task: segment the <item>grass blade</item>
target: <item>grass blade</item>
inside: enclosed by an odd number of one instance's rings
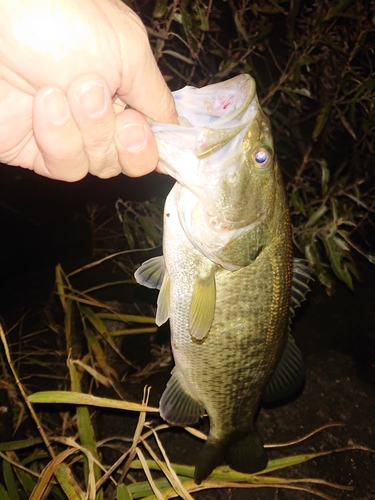
[[[28,396],[28,400],[32,403],[42,403],[84,405],[133,411],[140,412],[144,411],[149,412],[157,412],[160,410],[154,407],[144,406],[142,404],[99,397],[78,392],[58,391],[41,391]]]

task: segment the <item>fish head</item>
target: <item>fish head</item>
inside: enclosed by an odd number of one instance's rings
[[[236,230],[246,228],[258,222],[267,215],[267,211],[273,205],[275,179],[274,170],[275,162],[269,120],[259,107],[255,96],[253,104],[256,108],[256,113],[249,124],[242,129],[231,141],[201,161],[199,174],[201,190],[199,197],[205,225],[217,231]]]
[[[229,269],[236,269],[252,260],[263,244],[259,241],[254,242],[255,249],[248,252],[246,257],[230,256],[222,257],[224,247],[233,248],[233,242],[245,233],[253,231],[257,240],[264,238],[263,226],[274,204],[277,166],[274,156],[272,137],[268,118],[262,110],[257,99],[255,81],[251,76],[243,74],[230,80],[201,88],[187,87],[173,93],[179,117],[179,125],[151,123],[158,144],[160,160],[165,169],[181,186],[178,208],[180,221],[190,241],[209,258]]]

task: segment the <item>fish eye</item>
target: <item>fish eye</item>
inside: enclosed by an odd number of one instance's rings
[[[255,149],[253,153],[253,157],[254,165],[258,168],[263,169],[267,168],[270,164],[272,160],[272,156],[270,152],[266,148],[262,147],[258,147],[260,148]]]

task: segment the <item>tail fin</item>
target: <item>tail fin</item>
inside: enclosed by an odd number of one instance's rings
[[[212,442],[209,437],[199,458],[195,471],[194,478],[195,483],[199,485],[202,481],[208,477],[215,468],[223,462],[224,452],[224,447],[222,443]]]
[[[231,468],[237,471],[247,473],[254,473],[263,470],[267,465],[268,461],[268,457],[257,430],[254,429],[253,431],[237,441],[232,447],[231,446],[226,454],[227,460]]]
[[[236,439],[235,443],[232,447],[228,442],[212,442],[209,437],[196,466],[194,480],[196,484],[199,484],[210,475],[212,471],[226,459],[230,467],[237,471],[247,473],[254,473],[262,470],[267,466],[268,460],[267,454],[264,448],[260,437],[257,431],[253,430],[248,434]]]

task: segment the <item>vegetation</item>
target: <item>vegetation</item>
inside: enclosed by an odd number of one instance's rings
[[[331,294],[335,276],[353,288],[353,278],[358,276],[352,253],[354,249],[375,264],[375,253],[369,249],[373,239],[375,203],[375,85],[374,52],[375,48],[374,3],[357,0],[342,0],[338,2],[327,0],[303,1],[243,0],[157,0],[141,1],[133,0],[128,3],[140,14],[148,29],[154,53],[171,88],[176,89],[186,85],[202,86],[233,77],[239,73],[250,73],[257,80],[259,100],[272,122],[277,154],[285,175],[290,200],[295,244],[300,253],[308,259],[320,281]]]
[[[159,409],[148,405],[149,389],[145,389],[142,404],[123,400],[117,373],[111,363],[110,351],[117,354],[126,367],[133,365],[118,349],[116,339],[123,336],[155,333],[154,317],[137,314],[122,314],[113,309],[113,304],[99,301],[93,294],[100,288],[118,285],[111,283],[81,291],[71,285],[75,275],[86,272],[101,264],[101,260],[67,275],[59,265],[56,269],[56,290],[60,306],[54,304],[53,313],[49,310],[44,328],[17,341],[13,346],[8,345],[13,332],[5,334],[0,324],[0,336],[4,349],[1,358],[3,370],[0,390],[7,390],[12,402],[15,430],[21,438],[0,443],[0,500],[64,500],[140,499],[147,500],[175,498],[192,499],[191,494],[204,489],[219,488],[258,488],[263,486],[308,492],[312,495],[328,500],[333,499],[318,486],[350,491],[353,487],[331,483],[322,479],[308,477],[288,478],[274,473],[333,453],[354,450],[373,451],[364,447],[352,445],[329,451],[298,454],[290,454],[270,460],[266,469],[258,474],[244,474],[231,470],[226,466],[219,467],[199,486],[194,483],[194,465],[188,466],[170,462],[163,445],[165,433],[172,432],[167,424],[154,425],[145,419],[147,411],[149,420]],[[109,436],[99,441],[97,430],[97,412],[109,409],[138,415],[138,422],[134,429],[126,427],[119,436]],[[291,442],[267,446],[276,448],[293,446],[336,424],[323,427]],[[109,399],[94,395],[103,387],[114,392],[118,399]],[[117,459],[108,464],[105,459],[107,449],[115,451]],[[197,429],[186,427],[186,431],[203,440],[207,437]],[[48,391],[33,392],[33,387],[47,386],[54,388]],[[144,375],[158,368],[158,359],[154,360]],[[5,426],[4,416],[0,415],[2,432]],[[110,322],[116,323],[116,329],[110,328]],[[10,424],[9,437],[13,429]]]

